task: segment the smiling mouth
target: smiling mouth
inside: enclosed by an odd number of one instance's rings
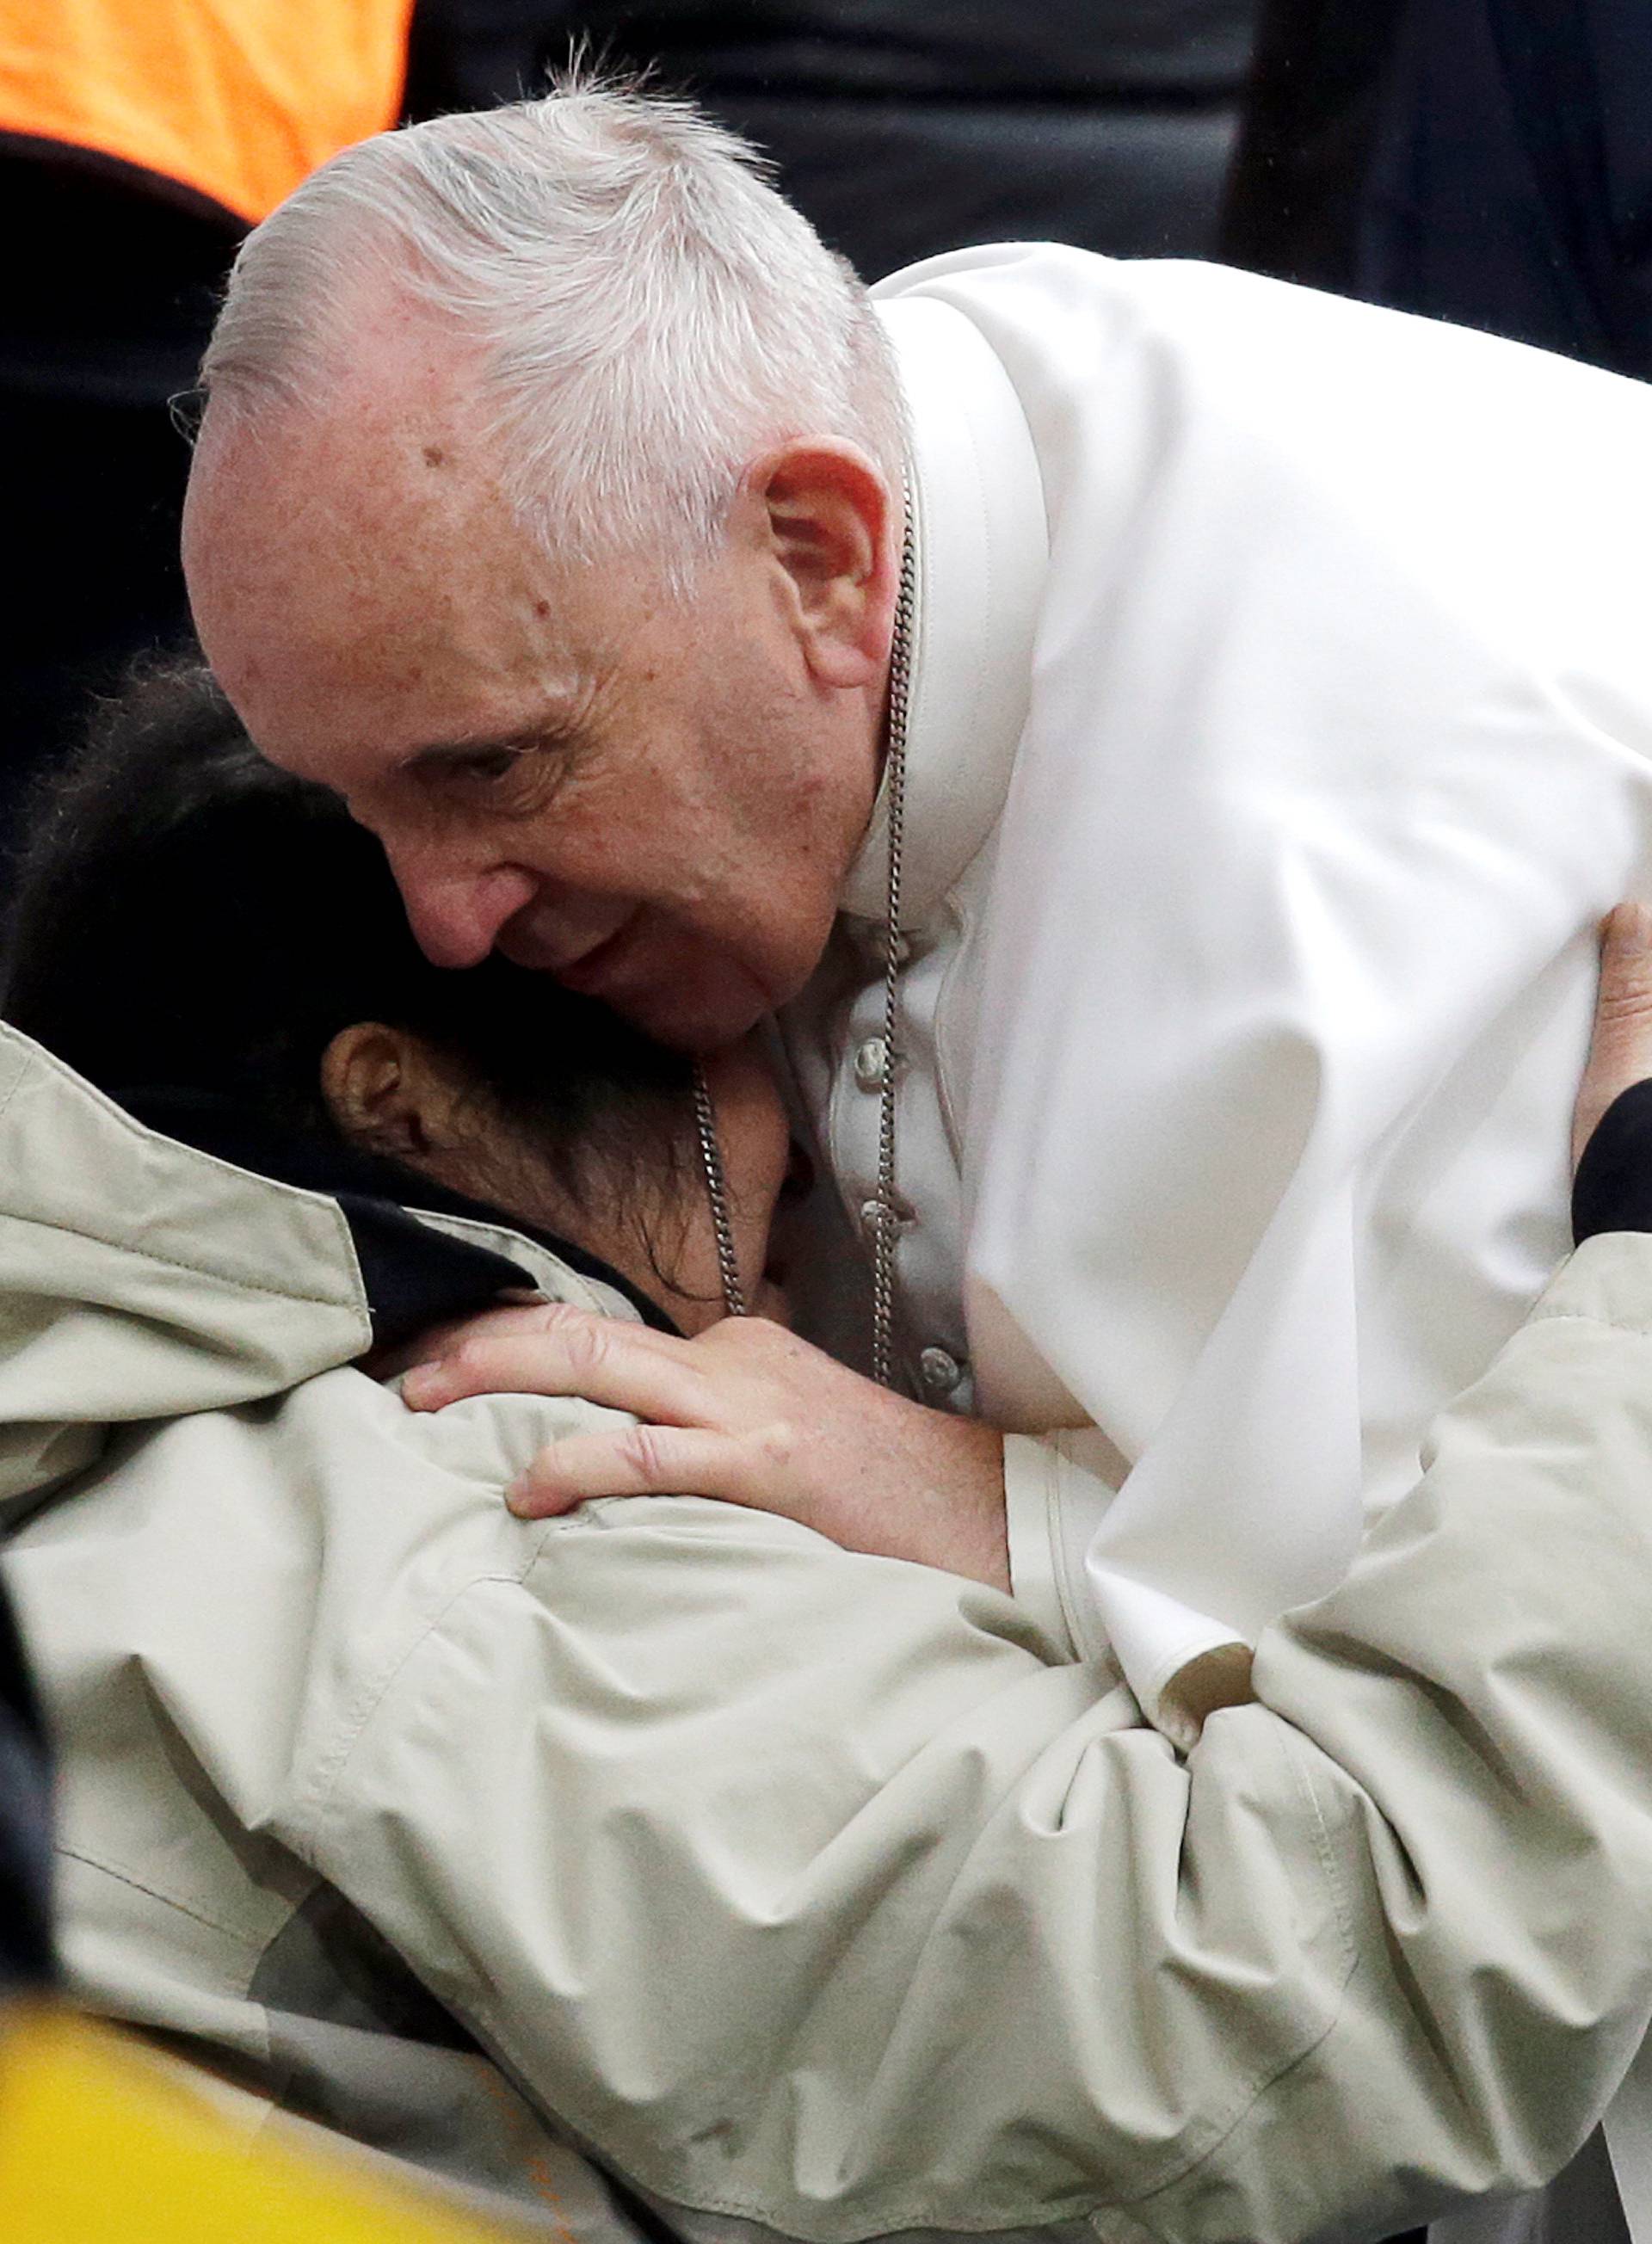
[[[616,931],[576,959],[554,970],[557,979],[565,987],[583,995],[601,996],[616,977],[615,968],[623,964],[635,926],[635,916],[626,919]]]

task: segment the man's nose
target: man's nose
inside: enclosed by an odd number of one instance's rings
[[[412,933],[427,958],[438,968],[465,969],[479,963],[492,950],[500,929],[533,897],[536,884],[531,874],[508,866],[471,874],[444,874],[390,851],[390,863],[403,896]]]

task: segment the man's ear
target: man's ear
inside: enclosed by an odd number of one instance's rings
[[[321,1062],[321,1092],[335,1125],[349,1142],[362,1150],[404,1160],[416,1160],[434,1151],[444,1137],[441,1121],[450,1102],[426,1048],[414,1036],[379,1023],[358,1023],[339,1031],[329,1043]]]
[[[824,686],[857,687],[878,682],[889,652],[900,564],[901,509],[885,478],[867,454],[844,439],[795,439],[752,464],[744,488],[760,531],[781,569],[789,617],[812,673]]]

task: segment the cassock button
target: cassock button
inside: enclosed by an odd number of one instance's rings
[[[922,1350],[917,1365],[923,1386],[931,1394],[943,1396],[954,1393],[964,1376],[963,1366],[950,1352],[938,1346],[928,1346]]]
[[[878,1036],[864,1039],[855,1049],[852,1065],[856,1084],[862,1091],[871,1092],[882,1089],[884,1077],[887,1047],[884,1038]]]

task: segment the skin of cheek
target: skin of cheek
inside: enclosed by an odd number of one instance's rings
[[[571,1197],[533,1147],[498,1119],[478,1130],[473,1121],[414,1162],[437,1181],[498,1206],[518,1220],[572,1241],[614,1267],[656,1302],[690,1336],[721,1318],[725,1311],[716,1233],[696,1137],[687,1125],[657,1196],[639,1206],[636,1177],[623,1173],[607,1188],[595,1177],[585,1194]],[[742,1290],[751,1313],[787,1321],[785,1298],[763,1275],[774,1213],[790,1160],[789,1132],[782,1102],[766,1062],[748,1039],[707,1062]]]
[[[754,990],[771,1006],[794,994],[824,949],[843,872],[867,820],[876,785],[876,745],[855,697],[813,691],[800,673],[795,643],[774,627],[762,588],[720,580],[705,612],[669,610],[648,618],[645,649],[627,648],[598,659],[596,686],[584,712],[588,743],[577,751],[567,784],[513,835],[502,828],[496,843],[540,874],[553,889],[634,899],[648,916],[633,954],[602,995],[657,1032],[671,1029],[668,982],[674,971],[704,983],[748,981],[730,1002],[749,1006]],[[525,936],[535,908],[522,913]]]
[[[687,707],[652,673],[628,689],[611,677],[586,711],[586,738],[526,754],[498,794],[420,801],[405,779],[357,792],[351,807],[384,841],[417,932],[444,964],[489,939],[525,968],[559,973],[664,1039],[691,1048],[719,1044],[798,987],[825,943],[842,869],[815,831],[829,787],[807,767],[829,760],[835,743],[788,738],[799,716],[794,696],[776,696],[773,723],[762,722],[748,693],[728,703]]]
[[[552,970],[613,933],[579,900],[621,898],[642,908],[641,923],[599,994],[647,1031],[689,1049],[719,1044],[800,987],[825,945],[842,875],[870,812],[876,785],[876,742],[863,708],[811,687],[762,569],[713,567],[688,605],[667,605],[608,576],[570,584],[566,598],[536,596],[519,538],[499,508],[402,489],[405,475],[344,476],[345,463],[320,458],[308,511],[261,455],[241,455],[240,498],[270,533],[261,541],[227,504],[237,484],[210,477],[192,517],[192,580],[212,652],[261,745],[286,767],[337,787],[389,847],[416,923],[421,895],[434,956],[497,941],[525,964]],[[431,815],[397,771],[408,747],[420,740],[502,736],[538,718],[552,679],[582,731],[565,782],[526,816]]]

